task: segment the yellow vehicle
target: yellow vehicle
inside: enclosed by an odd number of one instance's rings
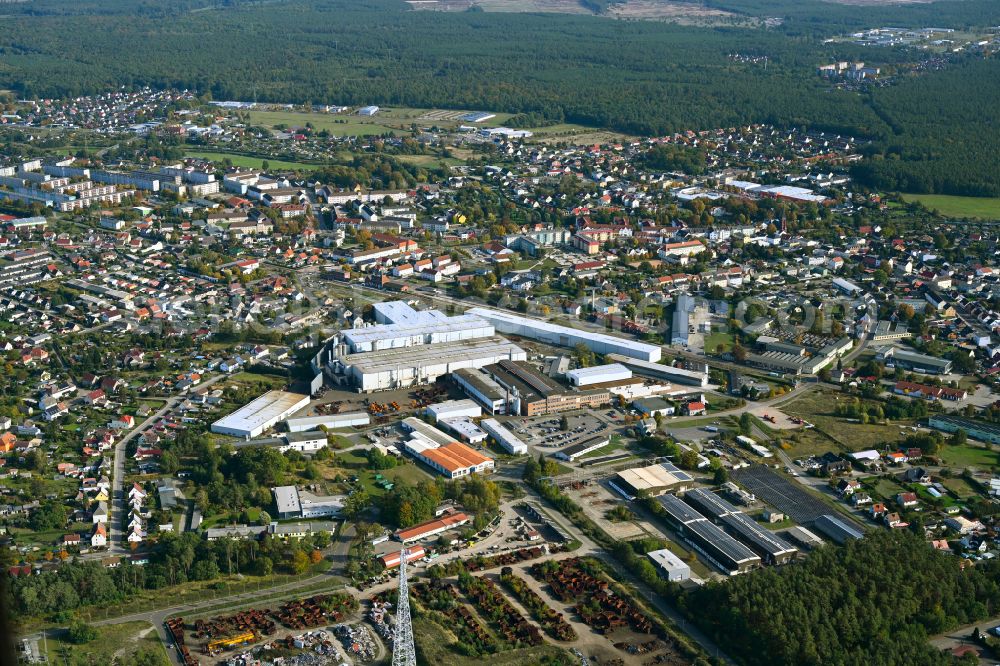
[[[218,651],[222,649],[255,641],[257,635],[253,632],[246,632],[229,638],[214,640],[208,643],[207,650],[211,653]]]

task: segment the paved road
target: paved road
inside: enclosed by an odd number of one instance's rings
[[[953,650],[962,646],[971,646],[981,649],[979,645],[972,640],[971,635],[975,628],[979,628],[982,633],[1000,625],[1000,617],[995,617],[983,621],[963,626],[937,636],[931,637],[930,642],[932,646],[941,650]],[[994,665],[1000,663],[995,659],[984,658],[979,660],[980,665]]]
[[[98,626],[137,621],[149,622],[154,627],[165,646],[172,644],[172,640],[167,634],[164,624],[165,620],[173,616],[196,613],[201,609],[222,606],[218,613],[226,613],[226,609],[247,606],[266,596],[268,604],[287,599],[298,597],[301,589],[326,580],[330,580],[330,590],[344,588],[334,577],[345,568],[350,545],[356,534],[354,525],[345,525],[334,542],[324,553],[333,564],[327,572],[289,583],[228,595],[223,594],[211,599],[165,607],[143,612],[92,622]],[[168,652],[172,663],[181,664],[176,649],[169,649]]]
[[[128,552],[123,543],[125,536],[123,527],[127,501],[123,488],[125,473],[125,451],[128,443],[169,412],[176,408],[186,398],[185,394],[170,397],[163,406],[116,443],[114,454],[112,485],[112,502],[109,508],[108,526],[109,553],[120,555]],[[200,383],[198,387],[207,387],[226,377],[226,375],[219,375]]]
[[[327,572],[282,585],[199,601],[105,620],[98,620],[91,624],[98,626],[138,621],[150,623],[156,630],[159,637],[165,646],[172,645],[173,641],[167,634],[164,623],[167,618],[179,615],[195,614],[201,609],[205,609],[226,604],[217,614],[227,613],[227,609],[252,605],[258,600],[266,596],[268,601],[261,603],[270,604],[300,596],[299,590],[325,580],[330,580],[330,590],[339,589],[343,587],[334,577],[333,569]],[[180,665],[181,663],[176,649],[167,649],[172,663]],[[311,595],[319,592],[316,590],[310,590]]]

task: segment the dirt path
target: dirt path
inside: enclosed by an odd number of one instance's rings
[[[547,636],[546,641],[567,648],[576,648],[597,663],[621,659],[627,664],[639,664],[641,661],[615,648],[609,640],[581,621],[571,604],[566,604],[557,599],[548,591],[547,586],[536,580],[527,570],[540,559],[519,564],[512,567],[515,573],[524,580],[527,586],[544,600],[546,604],[563,615],[564,620],[572,626],[578,637],[576,641],[566,642],[553,640]],[[490,576],[500,587],[503,593],[525,617],[536,624],[524,607],[499,581],[499,573]]]
[[[124,657],[126,653],[130,653],[136,646],[138,642],[156,630],[154,626],[150,626],[129,637],[127,644],[123,646],[114,652],[110,660],[110,663],[115,663],[119,658]]]

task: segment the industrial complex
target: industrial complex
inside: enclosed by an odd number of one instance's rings
[[[217,433],[244,439],[249,439],[257,437],[284,419],[307,406],[310,400],[310,396],[286,391],[274,390],[266,393],[232,413],[214,422],[211,426],[211,431]]]
[[[509,312],[477,307],[469,310],[465,313],[475,315],[491,323],[499,333],[538,340],[559,347],[574,347],[580,343],[596,353],[605,354],[613,353],[654,363],[661,359],[661,348],[657,345],[642,343],[600,333],[592,333],[522,316]]]

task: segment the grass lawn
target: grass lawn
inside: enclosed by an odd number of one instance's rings
[[[981,447],[970,444],[958,447],[945,444],[941,448],[938,454],[943,464],[960,468],[973,467],[984,469],[1000,466],[1000,453]]]
[[[262,168],[262,162],[267,161],[271,169],[302,170],[311,170],[319,168],[319,165],[288,161],[270,158],[265,159],[243,155],[221,152],[195,150],[193,151],[185,151],[185,157],[195,157],[219,163],[228,158],[234,166],[250,168]]]
[[[255,384],[262,384],[267,386],[271,389],[281,390],[287,387],[288,379],[272,375],[251,373],[247,372],[240,372],[231,376],[228,381],[224,380],[220,383],[226,387],[232,383]]]
[[[703,579],[708,579],[713,571],[706,565],[691,551],[685,548],[673,539],[666,539],[666,548],[674,554],[683,560],[690,566],[692,573]]]
[[[610,455],[617,452],[625,452],[618,442],[612,442],[580,457],[580,460]]]
[[[864,424],[853,422],[835,415],[834,408],[838,401],[850,399],[833,391],[821,390],[811,392],[781,405],[781,410],[787,414],[798,416],[815,425],[817,429],[831,438],[845,451],[857,451],[872,448],[879,448],[886,443],[893,444],[906,437],[898,425],[910,425],[910,421],[896,421],[889,425],[883,424]]]
[[[593,129],[582,125],[567,123],[553,125],[539,128],[530,128],[535,135],[544,136],[572,133],[593,131]]]
[[[375,483],[375,475],[380,474],[385,478],[394,483],[405,483],[413,485],[420,481],[432,479],[433,475],[428,471],[415,463],[407,462],[390,469],[376,471],[367,469],[368,461],[358,450],[353,451],[337,453],[337,462],[333,466],[342,468],[346,476],[357,476],[362,487],[371,495],[380,495],[387,491]]]
[[[153,626],[146,622],[129,622],[120,624],[98,627],[99,636],[95,641],[80,645],[70,642],[66,636],[47,639],[48,656],[50,663],[74,665],[111,664],[116,656],[119,664],[134,663],[138,654],[152,652],[162,656],[161,663],[169,663],[168,655]]]
[[[93,527],[92,523],[88,522],[73,522],[68,527],[42,531],[34,531],[28,528],[14,527],[8,527],[9,533],[17,538],[18,543],[24,544],[28,543],[37,544],[43,546],[58,546],[63,536],[69,534],[87,532],[91,531]]]
[[[965,217],[995,220],[1000,219],[1000,198],[988,198],[942,195],[906,194],[902,197],[907,201],[920,201],[927,209],[936,210],[945,216],[958,217]]]
[[[901,485],[889,479],[883,478],[877,478],[873,480],[866,480],[865,484],[869,486],[873,492],[885,500],[890,501],[897,495],[906,491]]]
[[[382,471],[381,474],[386,478],[396,483],[404,482],[414,484],[420,481],[433,478],[433,476],[418,465],[414,463],[408,463],[392,469]]]
[[[298,111],[249,111],[252,124],[273,128],[278,125],[285,125],[290,128],[304,126],[309,122],[315,130],[327,130],[334,136],[366,136],[379,135],[391,132],[401,133],[412,122],[417,122],[416,115],[411,119],[404,118],[403,114],[384,111],[371,118],[348,114],[305,113]]]
[[[714,354],[721,345],[724,352],[732,350],[733,342],[733,337],[732,333],[721,331],[715,331],[705,336],[704,343],[704,349],[707,354]]]
[[[941,483],[950,491],[956,494],[960,499],[964,499],[975,496],[980,494],[979,490],[969,483],[969,481],[961,477],[950,477],[941,479]]]

